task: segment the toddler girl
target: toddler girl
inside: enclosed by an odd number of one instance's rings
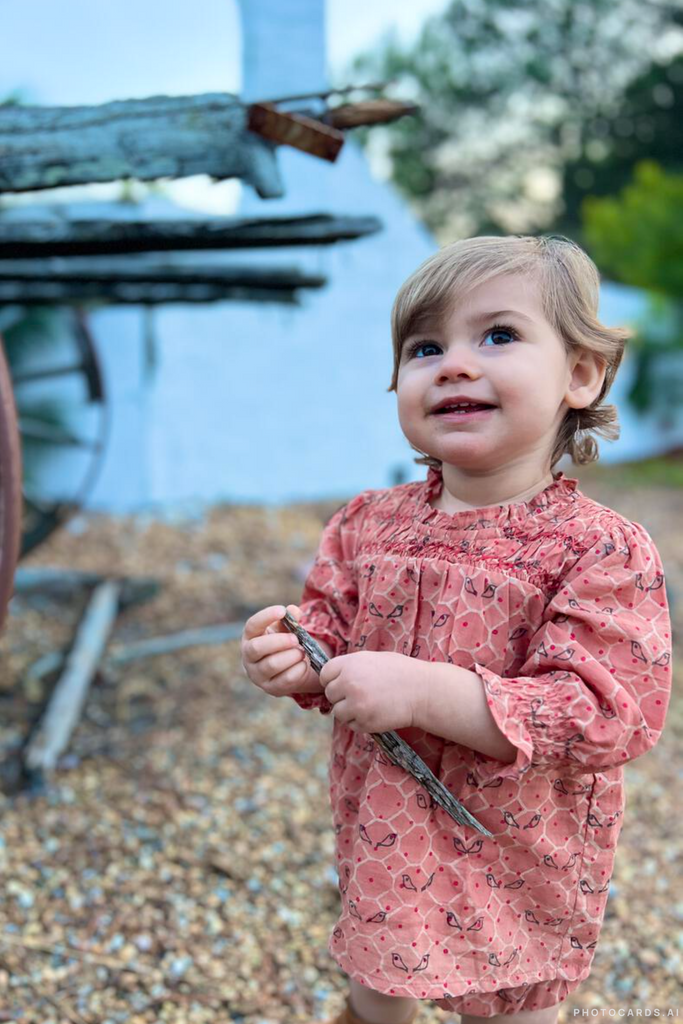
[[[428,468],[426,480],[361,492],[330,518],[298,606],[288,609],[331,656],[319,677],[281,621],[285,606],[268,607],[247,620],[242,641],[242,663],[250,679],[266,692],[333,716],[330,783],[342,909],[327,948],[349,978],[351,990],[338,1024],[406,1024],[416,1016],[422,999],[461,1013],[463,1022],[505,1015],[522,1024],[555,1024],[560,1003],[588,976],[600,933],[624,806],[623,765],[652,748],[662,732],[670,691],[671,630],[661,560],[647,529],[583,495],[576,480],[552,469],[565,452],[581,465],[598,458],[593,432],[618,437],[615,408],[603,404],[621,359],[627,332],[598,322],[599,275],[588,255],[564,237],[475,237],[447,245],[421,265],[400,289],[392,311],[395,389],[401,430]],[[389,762],[369,733],[395,729],[494,838],[455,823],[408,773]]]

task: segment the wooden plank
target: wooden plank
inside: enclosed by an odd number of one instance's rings
[[[305,272],[295,267],[268,267],[209,265],[201,267],[178,264],[163,264],[121,257],[84,259],[74,258],[25,261],[0,261],[0,303],[41,304],[76,303],[89,300],[120,304],[204,303],[218,301],[252,301],[298,303],[296,290],[302,288],[321,288],[328,282],[325,276]]]
[[[71,735],[77,724],[88,694],[88,690],[104,651],[118,611],[121,584],[117,581],[107,580],[95,589],[79,627],[63,673],[56,685],[44,716],[26,748],[23,760],[28,771],[43,771],[53,769],[59,757],[66,750]]]
[[[115,101],[95,106],[46,107],[0,104],[0,194],[134,178],[144,181],[206,174],[217,180],[240,178],[253,187],[261,198],[280,198],[284,192],[275,157],[275,146],[247,128],[248,108],[230,93],[211,93],[187,96],[161,96]]]
[[[205,250],[316,245],[327,245],[368,236],[382,229],[381,221],[375,216],[339,216],[316,214],[298,217],[289,216],[249,219],[224,218],[169,220],[67,220],[55,217],[20,220],[16,215],[30,213],[35,207],[23,208],[0,215],[0,259],[42,258],[56,256],[99,255],[163,251]]]

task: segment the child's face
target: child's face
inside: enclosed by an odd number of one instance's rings
[[[408,440],[422,451],[448,464],[479,473],[516,463],[528,466],[537,461],[539,473],[547,472],[554,441],[569,404],[575,407],[585,406],[598,394],[601,379],[591,396],[584,395],[582,371],[574,372],[577,355],[570,359],[563,342],[545,318],[535,281],[523,275],[503,275],[472,289],[457,308],[451,311],[441,326],[435,324],[407,338],[402,350],[397,385],[399,423]],[[437,403],[456,396],[494,406],[481,412],[441,414],[432,412]]]

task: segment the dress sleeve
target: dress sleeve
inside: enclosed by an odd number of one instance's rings
[[[479,664],[472,667],[483,680],[489,707],[501,731],[517,749],[516,761],[507,763],[479,754],[473,773],[482,781],[498,776],[517,779],[533,766],[572,770],[580,774],[608,771],[636,758],[655,745],[662,731],[671,691],[671,628],[663,569],[656,546],[642,525],[626,521],[602,536],[575,564],[544,611],[543,623],[531,639],[525,662],[516,678],[501,677]]]
[[[352,628],[358,609],[358,587],[354,562],[358,532],[369,492],[363,492],[338,510],[325,526],[314,562],[305,581],[301,600],[299,604],[301,610],[300,623],[314,638],[329,645],[335,657],[347,653]],[[318,708],[322,714],[331,714],[332,705],[323,694],[291,693],[291,697],[304,709]]]

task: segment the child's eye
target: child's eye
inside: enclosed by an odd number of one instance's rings
[[[438,343],[419,341],[410,345],[407,352],[407,358],[410,359],[415,357],[420,350],[427,348],[439,348]]]
[[[487,331],[484,337],[484,341],[489,337],[500,339],[493,342],[493,347],[500,347],[510,343],[510,341],[514,341],[519,339],[519,334],[512,327],[504,325],[495,325]]]

